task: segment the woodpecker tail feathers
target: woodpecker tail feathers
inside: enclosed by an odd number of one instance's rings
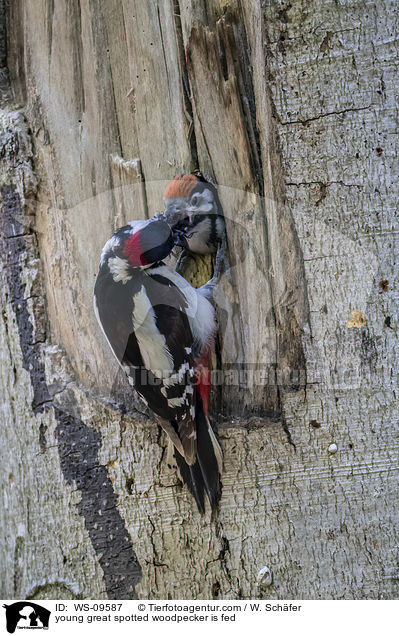
[[[205,492],[213,510],[219,505],[221,493],[220,473],[222,469],[222,452],[220,446],[212,429],[208,419],[205,415],[202,406],[200,399],[196,407],[197,441],[197,458],[194,464],[189,466],[179,452],[175,448],[174,456],[180,475],[182,479],[195,499],[200,513],[205,513]]]

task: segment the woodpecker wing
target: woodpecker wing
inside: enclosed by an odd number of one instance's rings
[[[176,427],[177,435],[182,444],[185,458],[188,464],[194,463],[196,455],[195,393],[193,383],[194,378],[193,357],[193,336],[187,315],[188,305],[187,299],[180,289],[169,278],[157,272],[158,267],[153,267],[150,271],[151,276],[146,274],[145,290],[153,311],[156,329],[164,340],[165,350],[171,354],[171,367],[164,364],[160,392],[167,402],[161,402],[163,412],[157,411],[162,418],[172,422]],[[160,271],[165,270],[165,265],[161,264]],[[153,337],[157,338],[154,330]],[[159,379],[161,374],[156,374]]]
[[[193,374],[193,337],[187,316],[187,300],[181,291],[168,277],[157,275],[154,267],[151,277],[142,270],[133,268],[130,275],[121,280],[115,277],[105,261],[100,269],[95,288],[95,300],[98,318],[112,350],[128,376],[129,380],[155,413],[161,418],[160,423],[169,435],[178,450],[190,465],[195,461],[196,451],[195,396],[192,384]]]

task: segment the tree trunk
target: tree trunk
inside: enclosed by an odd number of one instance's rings
[[[150,1],[78,0],[62,3],[45,0],[0,2],[1,185],[1,321],[2,460],[0,470],[4,500],[1,517],[2,598],[394,598],[398,596],[397,415],[398,323],[396,191],[398,179],[396,5],[385,0],[374,6],[366,2],[250,0]],[[219,512],[202,515],[166,460],[166,439],[124,380],[95,321],[91,298],[102,246],[116,228],[133,218],[147,218],[162,208],[162,193],[169,178],[198,168],[217,182],[227,221],[232,283],[225,276],[216,295],[220,327],[216,364],[224,381],[213,390],[213,414],[224,453],[223,490]],[[197,282],[207,276],[210,264],[199,260],[191,275]],[[265,565],[273,572],[272,585],[257,585],[257,575]]]

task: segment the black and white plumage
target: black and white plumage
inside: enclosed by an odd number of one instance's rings
[[[215,253],[225,236],[225,222],[222,208],[218,194],[214,185],[206,180],[201,174],[184,174],[177,176],[169,182],[164,194],[165,209],[165,218],[172,228],[174,233],[176,242],[188,251],[195,254],[206,254]]]
[[[173,248],[174,240],[169,226],[162,216],[146,221],[134,221],[116,232],[103,248],[99,273],[95,284],[94,301],[96,315],[111,348],[127,375],[129,381],[156,415],[159,422],[173,443],[175,459],[183,479],[196,499],[199,509],[204,511],[204,490],[214,508],[218,504],[221,495],[219,469],[221,456],[220,449],[207,416],[207,401],[209,390],[203,388],[204,367],[208,362],[212,349],[216,327],[214,309],[207,297],[216,281],[218,272],[208,284],[197,290],[175,271],[162,262]]]

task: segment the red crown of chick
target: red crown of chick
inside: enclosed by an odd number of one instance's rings
[[[164,198],[187,198],[199,183],[199,179],[195,175],[189,174],[183,175],[178,175],[173,178],[169,183],[165,191]]]

